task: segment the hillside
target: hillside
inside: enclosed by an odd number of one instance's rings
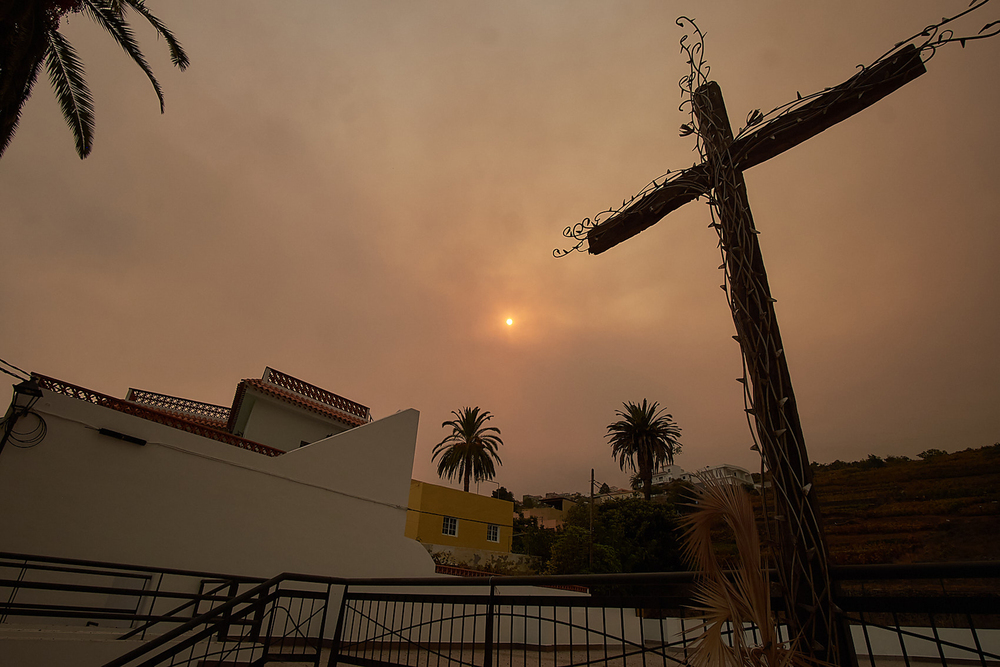
[[[824,517],[824,523],[833,562],[839,564],[1000,560],[1000,448],[999,444],[979,449],[938,455],[915,461],[892,457],[884,461],[873,456],[864,461],[813,466],[814,482]]]

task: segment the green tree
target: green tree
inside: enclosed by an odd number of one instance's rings
[[[613,573],[622,571],[615,550],[603,544],[593,543],[593,563],[590,562],[590,536],[587,530],[577,526],[569,526],[560,532],[551,548],[551,557],[548,564],[547,574],[566,574]]]
[[[456,478],[464,480],[464,491],[469,492],[470,479],[477,482],[492,479],[496,473],[494,463],[502,465],[497,449],[503,444],[499,428],[484,426],[494,416],[488,411],[482,411],[478,406],[473,408],[466,407],[459,411],[451,411],[456,419],[442,422],[442,428],[451,428],[451,433],[433,448],[432,460],[438,459],[437,475],[450,480]]]
[[[544,571],[550,558],[552,546],[557,537],[557,531],[540,527],[536,517],[529,517],[519,516],[514,519],[512,545],[511,549],[513,553],[528,555],[536,559],[539,572]]]
[[[642,482],[644,498],[649,501],[651,494],[651,481],[653,470],[664,463],[672,465],[676,454],[682,449],[679,440],[681,430],[673,421],[672,415],[660,411],[657,401],[649,405],[644,398],[641,405],[629,402],[624,403],[624,410],[617,410],[616,415],[622,418],[607,427],[613,458],[617,459],[622,470],[633,470]]]
[[[569,509],[563,530],[556,535],[547,572],[555,574],[618,572],[656,572],[682,569],[680,517],[675,506],[667,502],[653,503],[637,498],[627,498],[596,504],[593,528],[593,564],[590,563],[590,512],[589,501],[585,501]]]
[[[668,503],[650,503],[638,498],[626,498],[601,504],[598,509],[598,519],[595,523],[595,543],[611,545],[620,564],[621,572],[655,572],[682,569],[683,565],[680,548],[681,538],[679,523],[680,517],[674,506]]]
[[[148,77],[153,86],[163,113],[163,93],[140,48],[125,15],[126,8],[130,8],[148,21],[167,44],[173,64],[182,70],[189,65],[188,57],[170,30],[147,9],[143,0],[1,0],[0,5],[0,157],[9,144],[17,128],[23,106],[29,97],[43,61],[65,119],[74,136],[78,155],[84,159],[92,150],[95,122],[92,96],[84,78],[84,68],[74,48],[59,31],[60,21],[67,13],[83,13],[107,31]]]
[[[516,503],[514,494],[502,486],[500,486],[491,494],[493,498],[504,500],[511,502]]]

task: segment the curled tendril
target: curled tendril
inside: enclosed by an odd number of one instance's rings
[[[586,218],[580,222],[574,225],[566,227],[563,231],[563,237],[577,240],[576,244],[567,249],[561,249],[557,248],[552,251],[554,257],[559,258],[564,257],[576,251],[583,252],[585,244],[587,240],[587,233],[599,223],[601,217],[611,212],[610,210],[597,215],[593,220]]]
[[[679,106],[679,110],[689,116],[689,121],[681,126],[680,137],[694,135],[696,139],[694,150],[701,154],[701,137],[697,120],[694,110],[693,97],[697,89],[708,82],[711,68],[706,64],[704,54],[704,42],[705,34],[701,31],[693,20],[685,16],[681,16],[676,20],[676,24],[688,32],[680,40],[680,46],[682,53],[686,54],[690,72],[679,80],[678,84],[683,100]]]
[[[928,60],[941,45],[958,41],[964,46],[967,41],[987,38],[1000,34],[1000,21],[994,21],[985,25],[975,36],[956,37],[953,29],[944,26],[978,9],[991,0],[973,0],[968,9],[954,16],[942,19],[939,23],[928,26],[914,36],[899,42],[889,51],[868,66],[858,65],[859,74],[895,56],[906,46],[911,44],[924,53],[924,63]],[[765,114],[755,111],[748,116],[747,123],[736,136],[737,140],[753,133],[752,129],[802,107],[819,97],[829,92],[828,88],[806,96],[797,93],[797,99],[775,108]],[[859,86],[843,90],[841,95],[856,95],[864,91]]]
[[[949,43],[958,42],[963,48],[967,42],[989,38],[1000,34],[1000,21],[993,21],[985,25],[975,34],[956,36],[955,30],[942,27],[970,14],[986,4],[991,0],[973,0],[967,9],[953,16],[944,18],[939,23],[930,25],[908,39],[899,42],[876,62],[879,62],[893,55],[906,45],[913,44],[921,51],[925,62],[929,61],[939,47]]]
[[[681,126],[681,136],[696,135],[699,139],[694,150],[700,150],[700,137],[693,111],[692,96],[697,87],[707,82],[710,69],[704,61],[704,34],[691,19],[683,16],[676,20],[677,25],[689,31],[680,40],[681,51],[687,54],[691,72],[680,80],[679,85],[685,98],[680,107],[683,112],[685,107],[689,107],[690,122]],[[608,209],[591,218],[586,218],[575,225],[566,227],[563,231],[563,236],[576,241],[570,248],[552,250],[554,258],[562,258],[574,252],[584,252],[589,231],[601,224],[609,222],[653,191],[682,176],[684,172],[676,172],[672,173],[668,170],[665,174],[655,178],[636,194],[622,203],[621,207]]]
[[[701,31],[693,20],[682,15],[675,21],[678,26],[688,31],[680,40],[680,50],[687,55],[687,62],[690,68],[689,74],[682,78],[679,83],[682,94],[689,97],[700,85],[707,83],[711,68],[705,63],[704,52],[704,40],[705,34]]]
[[[563,233],[564,237],[576,240],[576,244],[566,249],[553,249],[553,256],[557,258],[564,257],[576,251],[584,253],[589,231],[601,224],[607,223],[630,208],[634,204],[641,201],[647,195],[653,191],[682,176],[685,172],[681,171],[672,172],[668,170],[665,174],[654,179],[635,195],[624,201],[620,207],[606,209],[592,218],[586,218],[579,223],[564,228]]]

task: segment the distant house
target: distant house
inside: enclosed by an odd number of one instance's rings
[[[684,481],[699,485],[703,479],[713,479],[724,483],[741,484],[753,484],[751,473],[744,468],[730,464],[719,464],[701,468],[693,472],[687,472],[677,465],[665,466],[654,472],[652,479],[653,484],[663,484],[675,481]]]
[[[668,465],[658,469],[652,474],[651,481],[653,485],[669,483],[675,481],[690,481],[691,475],[685,471],[680,466],[674,465]]]
[[[753,480],[750,471],[742,467],[730,464],[720,464],[712,466],[707,466],[696,471],[691,477],[690,481],[697,484],[701,479],[710,479],[731,484],[753,484]]]
[[[533,517],[537,519],[539,527],[553,529],[561,528],[565,523],[569,510],[579,502],[577,497],[564,494],[547,494],[543,497],[534,497],[538,506],[530,509],[523,509],[522,513],[525,518]]]
[[[639,497],[639,491],[631,489],[623,489],[616,487],[612,487],[609,492],[595,495],[595,502],[599,504],[616,500],[635,497]]]
[[[433,563],[424,550],[403,536],[418,423],[416,410],[405,410],[373,422],[367,407],[268,367],[261,378],[239,381],[232,406],[222,406],[132,389],[124,400],[46,376],[32,374],[43,394],[24,418],[25,428],[39,428],[44,437],[30,448],[5,447],[0,464],[0,528],[6,552],[262,576],[288,571],[347,576],[421,576],[433,573]]]
[[[476,565],[490,557],[509,554],[513,535],[513,502],[474,494],[455,489],[411,479],[405,536],[418,541],[432,554],[449,552],[453,561]]]

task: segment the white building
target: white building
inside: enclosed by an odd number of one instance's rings
[[[419,414],[411,409],[371,422],[368,408],[269,368],[261,378],[240,381],[231,408],[131,389],[125,401],[45,376],[34,375],[43,394],[18,424],[18,430],[45,425],[44,439],[29,448],[6,446],[0,458],[0,533],[9,552],[269,577],[287,571],[344,576],[432,576],[435,564],[418,542],[403,537]]]
[[[664,466],[652,474],[652,484],[663,484],[675,481],[685,481],[698,485],[702,479],[712,479],[721,481],[725,483],[742,484],[753,484],[751,473],[744,468],[730,464],[720,464],[701,468],[693,472],[687,472],[677,465]]]
[[[699,469],[693,473],[690,480],[694,483],[698,483],[699,479],[711,479],[732,484],[753,484],[751,473],[747,469],[731,464],[718,464],[720,465],[709,466]]]
[[[660,468],[653,473],[651,480],[652,484],[663,484],[675,481],[689,481],[690,474],[684,471],[680,466],[674,465],[667,465]]]

